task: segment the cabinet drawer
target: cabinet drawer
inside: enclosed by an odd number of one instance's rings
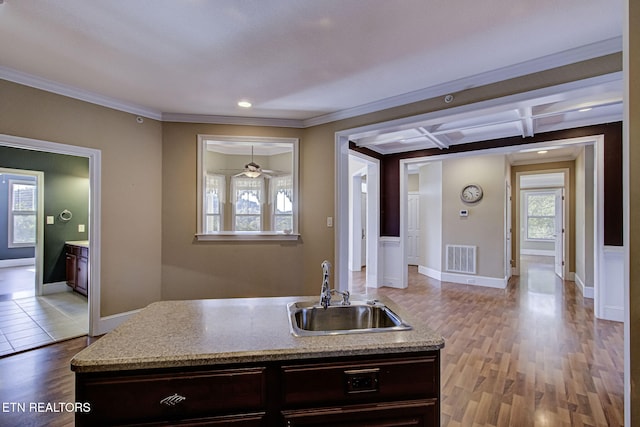
[[[217,371],[213,373],[200,372],[177,374],[156,374],[109,378],[108,377],[84,378],[77,382],[77,400],[91,404],[91,411],[78,417],[77,421],[87,425],[120,423],[150,421],[162,419],[192,418],[209,416],[223,413],[230,414],[234,412],[263,410],[265,406],[265,391],[264,368],[253,368]]]
[[[282,415],[287,427],[318,426],[347,427],[388,427],[392,426],[415,427],[440,426],[437,402],[436,398],[427,400],[391,402],[376,404],[343,406],[283,411]]]
[[[324,364],[297,366],[282,366],[283,399],[286,406],[316,403],[328,404],[336,402],[377,401],[398,398],[409,399],[437,397],[439,393],[438,360],[434,357],[422,358],[399,359],[391,361],[380,361],[349,363]]]

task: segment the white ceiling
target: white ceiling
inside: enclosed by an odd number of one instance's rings
[[[607,0],[295,0],[106,0],[0,0],[0,77],[148,117],[166,120],[229,122],[299,126],[304,127],[449,93],[622,50],[623,2]],[[415,137],[419,147],[456,144],[516,134],[523,135],[615,117],[621,120],[622,89],[619,76],[609,81],[592,82],[568,92],[562,87],[553,99],[543,98],[465,117],[446,118],[402,130],[387,143],[372,137],[360,142],[384,153],[415,148],[397,140]],[[595,106],[589,120],[576,109],[586,105]],[[253,102],[252,109],[242,109],[235,104],[243,98]]]

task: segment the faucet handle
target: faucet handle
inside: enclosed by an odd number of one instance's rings
[[[349,300],[350,296],[350,292],[347,290],[346,290],[342,292],[342,296],[343,300],[342,301],[342,305],[350,305],[350,301]]]

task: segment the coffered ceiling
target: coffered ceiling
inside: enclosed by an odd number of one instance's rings
[[[604,0],[256,0],[120,0],[98,1],[76,0],[0,0],[0,78],[9,80],[159,120],[254,124],[306,127],[451,93],[621,51],[623,2]],[[392,129],[359,139],[357,143],[383,153],[430,147],[442,147],[505,136],[523,135],[603,121],[620,120],[622,100],[621,75],[584,83],[497,107],[461,113],[452,112],[402,129]],[[250,100],[252,108],[240,108],[237,101]]]

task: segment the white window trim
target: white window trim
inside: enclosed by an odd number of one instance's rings
[[[37,193],[38,189],[35,181],[22,180],[18,179],[9,179],[8,184],[8,229],[7,244],[8,248],[28,248],[36,246],[37,232],[33,243],[18,243],[14,242],[14,217],[17,215],[32,215],[37,218],[37,209],[32,211],[22,211],[18,214],[15,213],[13,209],[13,187],[15,184],[30,185],[35,187],[35,195],[34,202],[37,207]]]
[[[295,138],[261,137],[250,137],[221,135],[198,135],[197,188],[197,231],[195,234],[196,241],[288,241],[297,240],[301,237],[298,231],[298,218],[299,212],[298,201],[299,181],[298,183],[299,155],[299,139]],[[235,231],[225,231],[214,233],[203,233],[203,225],[204,205],[203,201],[204,177],[206,173],[204,166],[204,153],[206,149],[205,140],[211,138],[221,139],[226,141],[249,142],[281,142],[287,142],[292,144],[293,148],[293,170],[292,174],[294,187],[293,192],[293,209],[294,213],[293,222],[293,230],[289,235],[283,232],[263,231],[257,232]]]

